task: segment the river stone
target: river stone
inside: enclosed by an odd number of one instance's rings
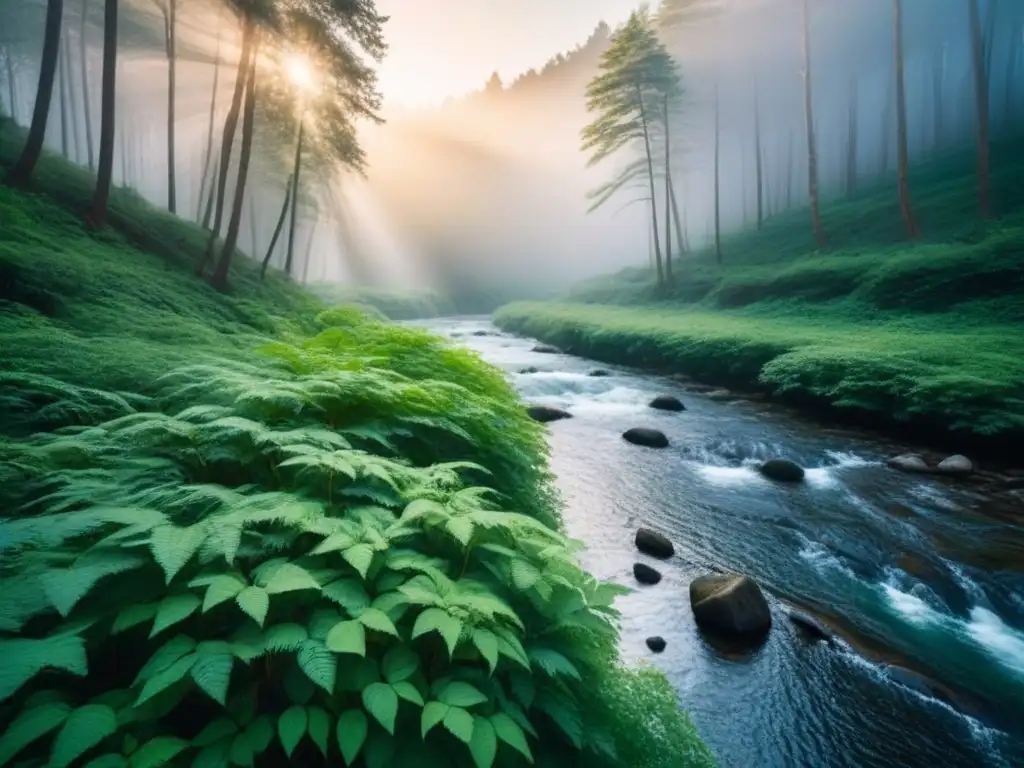
[[[762,475],[770,479],[782,482],[799,482],[803,480],[805,475],[805,471],[801,466],[790,460],[784,459],[771,459],[764,462],[759,466],[759,470]]]
[[[663,394],[655,397],[649,404],[650,408],[658,410],[677,412],[686,410],[684,404],[677,398],[670,395]]]
[[[706,392],[705,395],[708,399],[719,401],[729,401],[739,399],[730,391],[723,388],[717,388]]]
[[[936,468],[937,472],[948,475],[959,475],[959,476],[971,474],[974,470],[973,464],[966,456],[960,455],[953,455],[941,461]]]
[[[887,461],[887,465],[892,468],[905,472],[912,473],[927,473],[931,471],[924,458],[916,454],[904,454],[891,458]]]
[[[541,423],[547,423],[572,417],[572,414],[564,410],[555,407],[542,405],[535,405],[527,407],[527,413],[532,419]]]
[[[709,574],[697,578],[690,583],[689,590],[691,605],[698,626],[711,634],[738,640],[757,640],[766,636],[772,625],[771,613],[767,602],[759,586],[751,578],[737,574]]]
[[[518,373],[523,374],[534,374],[539,373],[539,369],[533,366],[530,366],[519,370]]]
[[[653,429],[641,427],[635,427],[625,431],[622,436],[627,442],[637,445],[654,448],[666,448],[669,444],[667,437],[660,431]]]
[[[531,350],[536,353],[549,354],[557,354],[561,351],[556,347],[546,344],[537,344]]]
[[[653,585],[659,583],[662,578],[661,573],[652,567],[642,563],[634,563],[633,570],[636,580],[642,584]]]
[[[788,614],[789,619],[807,634],[816,639],[823,640],[832,645],[834,638],[832,633],[824,624],[814,617],[800,611],[793,609],[789,609]]]
[[[484,337],[497,335],[494,333],[489,331],[483,330],[477,330],[472,333],[473,336],[478,337]]]
[[[590,371],[587,375],[591,377],[607,377],[611,375],[610,372],[604,369],[597,369]]]
[[[661,653],[666,647],[666,641],[661,636],[654,636],[647,638],[646,643],[648,648],[655,653]]]
[[[661,534],[646,528],[639,528],[635,536],[635,545],[641,552],[660,559],[669,559],[674,553],[674,547],[672,543],[668,538]]]

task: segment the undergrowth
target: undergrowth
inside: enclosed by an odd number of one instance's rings
[[[355,287],[326,283],[319,283],[308,286],[310,291],[330,304],[345,304],[359,306],[395,321],[435,318],[456,315],[458,311],[451,301],[438,293],[427,291],[405,291],[374,289],[363,287]]]

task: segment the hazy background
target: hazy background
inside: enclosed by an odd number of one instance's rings
[[[587,170],[578,134],[588,120],[583,91],[595,72],[611,28],[623,21],[637,4],[624,0],[378,0],[379,11],[392,16],[385,29],[391,51],[379,71],[387,123],[362,132],[370,163],[367,179],[348,177],[309,191],[303,198],[299,278],[466,291],[498,289],[507,297],[557,291],[586,276],[648,261],[650,216],[644,204],[627,206],[629,195],[588,216],[585,193],[615,172],[615,163]],[[676,179],[690,248],[707,243],[712,219],[712,103],[717,81],[721,113],[723,227],[744,227],[754,216],[754,93],[758,95],[768,211],[804,204],[806,194],[805,130],[802,97],[801,0],[722,0],[719,17],[668,42],[680,63],[687,98],[686,116],[676,131]],[[812,0],[813,93],[823,196],[844,192],[852,96],[856,94],[857,171],[864,184],[895,167],[892,0]],[[911,160],[972,140],[973,101],[966,0],[904,0],[907,98]],[[166,75],[159,18],[151,0],[121,0],[131,10],[121,28],[118,152],[114,178],[158,203],[165,197]],[[178,145],[180,210],[195,216],[212,87],[218,28],[221,32],[218,125],[226,108],[238,52],[232,25],[219,25],[214,3],[181,0]],[[42,39],[42,0],[0,0],[3,108],[28,123]],[[993,28],[991,92],[994,133],[1013,130],[1020,112],[1020,25],[1008,23],[1024,13],[1021,0],[983,1],[982,16]],[[284,194],[283,164],[268,161],[262,165],[243,224],[241,247],[263,256]],[[102,2],[90,0],[86,35],[93,100],[98,103]],[[78,35],[81,1],[66,0],[66,35]],[[61,146],[59,114],[50,120],[49,146]]]

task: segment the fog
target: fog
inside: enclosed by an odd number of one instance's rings
[[[590,215],[586,193],[615,174],[615,160],[587,169],[579,132],[588,121],[583,94],[607,40],[600,28],[593,38],[554,62],[537,61],[537,73],[426,109],[384,111],[385,125],[362,125],[360,138],[368,156],[368,175],[328,172],[312,159],[301,199],[295,278],[438,289],[492,284],[518,296],[559,290],[586,276],[649,261],[649,205],[627,190]],[[807,204],[801,0],[721,0],[720,14],[666,41],[677,58],[686,91],[684,114],[671,139],[676,152],[673,172],[690,249],[706,245],[712,233],[714,100],[719,93],[722,230],[751,226],[756,215],[755,102],[760,126],[766,215]],[[889,0],[811,0],[811,68],[822,197],[845,195],[852,184],[869,185],[894,169],[896,160],[894,93],[893,3]],[[904,0],[904,44],[910,162],[973,141],[975,98],[971,69],[967,0]],[[114,180],[162,206],[167,200],[167,71],[161,19],[152,0],[122,0]],[[216,137],[227,109],[238,55],[238,31],[212,4],[183,0],[178,45],[177,132],[178,214],[198,220],[216,60],[221,59],[214,127]],[[98,137],[102,3],[93,0],[83,28],[80,0],[66,0],[63,52],[69,66],[60,68],[46,140],[49,148],[87,165],[79,34],[84,30],[93,134]],[[0,0],[1,103],[23,126],[29,122],[38,74],[45,2]],[[990,36],[990,102],[993,133],[1012,131],[1021,116],[1021,33],[1024,2],[990,0],[982,3],[983,26]],[[267,249],[283,201],[292,149],[280,132],[260,133],[247,196],[240,246],[259,259]],[[430,41],[439,55],[459,41]],[[283,263],[283,237],[272,263]],[[851,129],[856,135],[856,154],[849,154]]]

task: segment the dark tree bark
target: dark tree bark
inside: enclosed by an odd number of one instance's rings
[[[894,81],[890,79],[886,93],[886,100],[882,112],[882,130],[880,142],[880,174],[886,173],[890,166],[890,157],[892,138],[894,131],[894,107],[896,99],[894,85]]]
[[[658,226],[654,169],[647,117],[643,102],[643,95],[639,87],[637,87],[637,95],[643,131],[645,151],[648,169],[648,176],[651,201],[652,221],[657,277],[658,285],[664,285],[665,277],[663,269]]]
[[[722,264],[723,260],[721,245],[720,176],[720,113],[718,84],[716,79],[714,102],[714,241],[717,264]]]
[[[757,82],[755,77],[754,88],[754,120],[755,142],[755,170],[756,192],[756,226],[760,231],[764,220],[764,192],[762,148],[759,100]]]
[[[308,280],[309,270],[314,244],[319,222],[315,219],[313,223],[307,243],[303,268],[302,284],[306,284]]]
[[[852,197],[857,192],[858,180],[858,81],[854,78],[851,82],[848,121],[846,165],[846,192],[848,197]]]
[[[665,150],[664,158],[665,168],[665,236],[666,240],[665,251],[665,273],[666,281],[670,283],[673,281],[672,264],[672,222],[669,216],[671,205],[671,181],[670,164],[671,160],[669,104],[666,96],[663,105],[664,110]]]
[[[201,225],[203,229],[209,231],[214,207],[217,190],[217,177],[211,178],[204,211],[202,213],[202,220]]]
[[[63,41],[58,56],[59,80],[58,79],[59,93],[60,133],[62,155],[67,159],[71,159],[69,113],[68,67],[66,46]]]
[[[72,142],[76,162],[80,161],[82,154],[82,140],[78,120],[79,109],[77,93],[73,83],[71,58],[72,54],[70,39],[65,36],[63,47],[63,59],[65,63],[65,71],[62,76],[67,75],[67,87],[69,98],[70,125]]]
[[[252,194],[249,198],[249,213],[250,235],[251,246],[250,251],[250,256],[255,257],[258,249],[257,216],[255,198]]]
[[[251,158],[255,120],[256,90],[256,65],[259,43],[259,32],[254,32],[246,82],[245,101],[237,179],[234,192],[233,204],[228,229],[221,254],[211,278],[211,283],[218,291],[226,291],[228,287],[228,274],[239,236],[248,171]]]
[[[285,221],[289,211],[289,205],[291,200],[293,183],[293,176],[289,176],[284,201],[272,237],[261,266],[261,280],[265,278],[266,271],[273,254],[276,245],[282,232]]]
[[[165,12],[165,29],[166,55],[168,62],[168,97],[167,120],[167,152],[168,174],[168,211],[172,214],[176,214],[176,159],[175,154],[176,62],[176,20],[177,0],[167,0]]]
[[[118,0],[105,0],[104,21],[104,40],[102,82],[100,147],[96,185],[90,209],[86,217],[87,224],[93,228],[101,228],[105,226],[111,185],[114,153],[116,114],[116,87],[118,24]]]
[[[669,190],[672,213],[676,229],[677,239],[679,243],[680,256],[684,255],[688,248],[685,228],[681,222],[680,211],[674,189],[674,183],[671,177],[671,169],[669,168],[667,172],[668,176]]]
[[[206,186],[210,173],[211,162],[213,154],[213,146],[214,130],[220,67],[221,33],[220,23],[218,25],[215,59],[215,66],[209,116],[207,138],[201,175],[201,181],[199,193],[199,207],[196,214],[197,220],[202,214],[202,209]],[[209,229],[209,213],[203,217],[203,225],[204,229]],[[209,183],[214,184],[211,178]]]
[[[5,67],[8,90],[8,96],[11,112],[10,116],[14,122],[18,122],[17,105],[18,107],[18,99],[12,53],[8,47],[4,52]]]
[[[301,164],[304,136],[304,127],[303,116],[300,111],[296,142],[296,148],[292,175],[293,181],[293,190],[291,202],[291,213],[285,265],[285,272],[288,277],[292,277],[297,221],[298,198],[301,173]]]
[[[33,115],[26,143],[20,156],[8,173],[8,179],[14,184],[24,184],[29,180],[40,157],[44,142],[59,54],[63,11],[63,0],[48,0],[42,58]]]
[[[989,88],[981,26],[978,0],[969,0],[969,20],[976,118],[975,128],[977,148],[977,176],[979,209],[981,217],[986,219],[991,216],[991,208],[989,186]]]
[[[95,169],[95,158],[91,109],[87,46],[88,8],[88,0],[82,0],[79,39],[80,67],[81,71],[84,126],[88,167],[91,172]]]
[[[804,96],[804,105],[807,139],[807,155],[808,189],[813,229],[816,243],[820,249],[825,246],[825,237],[821,219],[818,180],[817,155],[813,114],[810,32],[810,17],[809,0],[804,0],[803,17]]]
[[[904,75],[902,0],[893,0],[894,18],[894,44],[896,96],[898,156],[898,183],[901,213],[907,235],[911,239],[916,238],[921,234],[912,209],[909,184],[909,167],[906,104]]]
[[[216,243],[223,220],[224,205],[233,143],[247,83],[254,31],[252,24],[246,19],[243,30],[242,47],[231,104],[225,121],[220,154],[220,166],[217,180],[213,227],[203,256],[196,270],[196,275],[202,275],[208,262],[213,258]]]

